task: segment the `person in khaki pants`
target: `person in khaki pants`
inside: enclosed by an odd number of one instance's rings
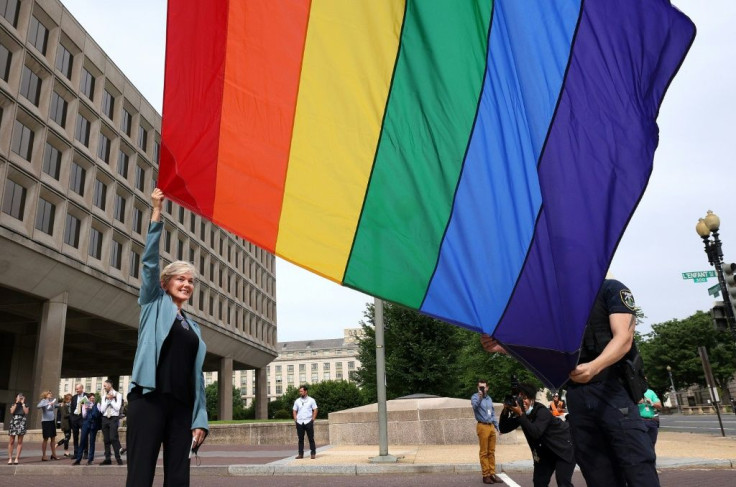
[[[471,398],[471,403],[477,423],[476,429],[479,441],[479,457],[483,479],[483,483],[487,484],[498,483],[504,483],[495,475],[495,449],[498,426],[498,422],[496,418],[491,397],[488,393],[487,384],[487,380],[479,380],[477,384],[478,390]]]

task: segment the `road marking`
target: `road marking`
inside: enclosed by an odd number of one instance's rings
[[[521,487],[521,486],[512,480],[508,475],[504,473],[501,473],[496,475],[500,478],[505,482],[505,484],[511,487]]]

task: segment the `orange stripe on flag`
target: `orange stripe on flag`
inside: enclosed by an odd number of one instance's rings
[[[246,2],[230,2],[228,22],[225,75],[215,203],[213,220],[232,229],[248,228],[251,241],[268,250],[274,251],[282,203],[285,178],[288,161],[305,38],[311,2],[307,0],[272,1],[268,0],[251,0]]]

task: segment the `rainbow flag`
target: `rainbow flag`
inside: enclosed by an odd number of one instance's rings
[[[331,280],[470,329],[492,334],[549,385],[561,385],[575,364],[588,314],[619,240],[648,182],[658,135],[656,116],[667,88],[695,36],[694,24],[666,0],[236,0],[225,1],[169,0],[167,46],[159,185],[168,197],[267,250]]]

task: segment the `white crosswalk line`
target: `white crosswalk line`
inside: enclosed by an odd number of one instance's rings
[[[504,473],[499,473],[501,474],[496,474],[496,476],[502,479],[507,486],[514,487],[521,487],[521,486],[512,480],[508,475]]]

